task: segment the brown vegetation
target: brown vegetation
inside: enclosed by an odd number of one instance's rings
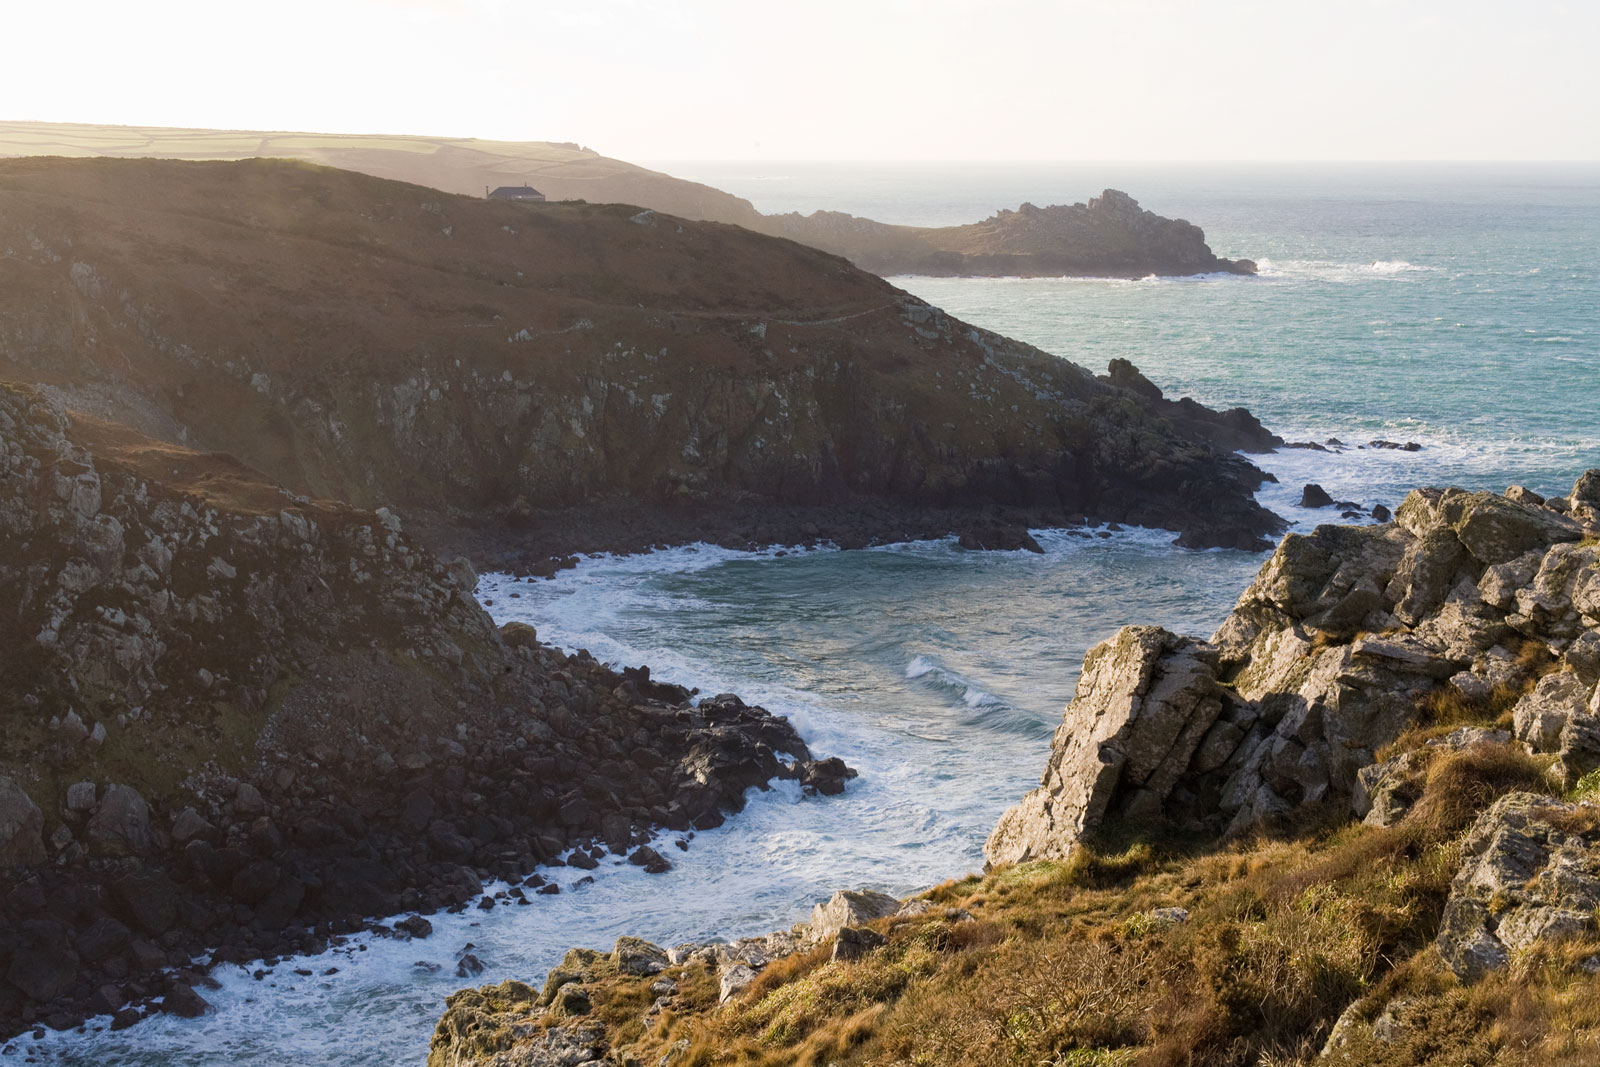
[[[1474,816],[1507,791],[1545,787],[1543,764],[1508,746],[1482,745],[1434,756],[1425,766],[1421,797],[1408,817],[1388,829],[1342,824],[1214,846],[1130,826],[1078,848],[1067,862],[1028,864],[945,884],[927,894],[936,907],[922,916],[876,921],[888,944],[855,962],[833,961],[824,947],[773,963],[742,995],[718,1009],[710,976],[698,963],[675,976],[698,983],[646,1026],[611,1032],[613,1046],[650,1063],[671,1049],[687,1067],[817,1064],[1215,1067],[1290,1067],[1316,1059],[1341,1015],[1349,1008],[1368,1022],[1386,1010],[1394,1018],[1390,1040],[1374,1041],[1366,1030],[1328,1050],[1323,1062],[1341,1064],[1579,1064],[1600,1048],[1600,989],[1580,966],[1598,947],[1584,939],[1543,948],[1507,973],[1466,988],[1442,966],[1431,946],[1456,867],[1457,839]],[[639,980],[619,979],[610,994],[633,1011]]]

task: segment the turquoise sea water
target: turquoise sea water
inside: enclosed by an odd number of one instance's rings
[[[497,618],[534,622],[542,638],[712,692],[730,690],[792,716],[818,752],[841,755],[863,772],[842,798],[804,799],[788,787],[755,796],[746,812],[697,840],[665,877],[604,866],[597,883],[525,906],[440,918],[429,942],[359,941],[298,977],[289,961],[263,982],[225,968],[211,1017],[13,1043],[15,1055],[76,1064],[421,1063],[444,996],[455,989],[453,954],[469,940],[490,968],[478,981],[538,980],[571,944],[603,946],[625,931],[665,942],[760,933],[795,922],[833,889],[868,886],[903,894],[981,866],[981,843],[1000,812],[1035,783],[1085,649],[1126,623],[1153,622],[1204,635],[1216,626],[1265,557],[1242,552],[1177,550],[1160,531],[1127,531],[1104,538],[1042,533],[1046,554],[970,554],[942,541],[855,552],[736,554],[702,546],[625,559],[594,559],[548,583],[487,576],[479,592]],[[1100,370],[1110,357],[1129,357],[1170,394],[1249,408],[1290,439],[1417,440],[1422,451],[1283,452],[1258,460],[1281,478],[1261,499],[1302,528],[1334,517],[1294,507],[1301,484],[1317,480],[1338,497],[1394,505],[1412,485],[1449,483],[1500,489],[1513,482],[1563,492],[1600,452],[1600,167],[1228,168],[846,167],[703,164],[665,168],[746,195],[765,211],[828,208],[919,225],[971,221],[1005,205],[1081,200],[1109,185],[1203,226],[1219,254],[1258,259],[1262,276],[1141,281],[895,278],[896,283],[961,317]]]

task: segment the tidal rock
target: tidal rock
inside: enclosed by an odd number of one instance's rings
[[[1319,484],[1310,483],[1304,486],[1299,506],[1303,508],[1319,509],[1334,506],[1334,500]]]
[[[1438,951],[1457,976],[1467,980],[1506,966],[1516,953],[1542,940],[1592,934],[1596,909],[1600,907],[1600,808],[1569,804],[1528,793],[1513,793],[1501,798],[1478,818],[1462,842],[1462,864],[1453,882],[1437,938]]]
[[[958,539],[960,547],[971,550],[988,551],[1007,551],[1024,550],[1041,555],[1044,550],[1026,528],[997,525],[988,525],[968,529],[961,533]]]
[[[43,814],[25,791],[12,778],[0,776],[0,868],[33,866],[46,862],[46,853],[43,838]]]
[[[160,1007],[163,1012],[183,1018],[198,1018],[214,1010],[212,1006],[189,986],[181,983],[176,983],[162,1000]]]
[[[664,873],[671,869],[671,863],[657,851],[648,846],[641,846],[628,857],[629,864],[643,867],[646,873],[655,874]]]

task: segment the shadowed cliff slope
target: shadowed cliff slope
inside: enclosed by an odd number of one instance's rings
[[[0,162],[0,375],[37,384],[69,405],[167,440],[230,453],[296,491],[362,505],[399,504],[478,522],[504,517],[528,525],[550,509],[628,504],[662,510],[759,512],[775,505],[839,508],[870,500],[903,509],[1012,506],[1041,524],[1096,516],[1179,529],[1191,544],[1256,544],[1277,522],[1249,497],[1262,476],[1252,465],[1212,448],[1205,419],[1170,420],[1158,402],[1033,348],[964,324],[831,255],[743,230],[614,205],[496,203],[299,163],[29,159]],[[1237,448],[1238,412],[1228,415],[1226,448]],[[1272,438],[1244,415],[1260,448]]]

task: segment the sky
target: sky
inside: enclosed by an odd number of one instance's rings
[[[251,5],[202,0],[0,0],[10,45],[0,71],[0,118],[139,125],[471,136],[507,140],[577,141],[615,158],[652,160],[1600,160],[1600,3],[1593,0],[1270,0],[805,0],[283,0]]]

